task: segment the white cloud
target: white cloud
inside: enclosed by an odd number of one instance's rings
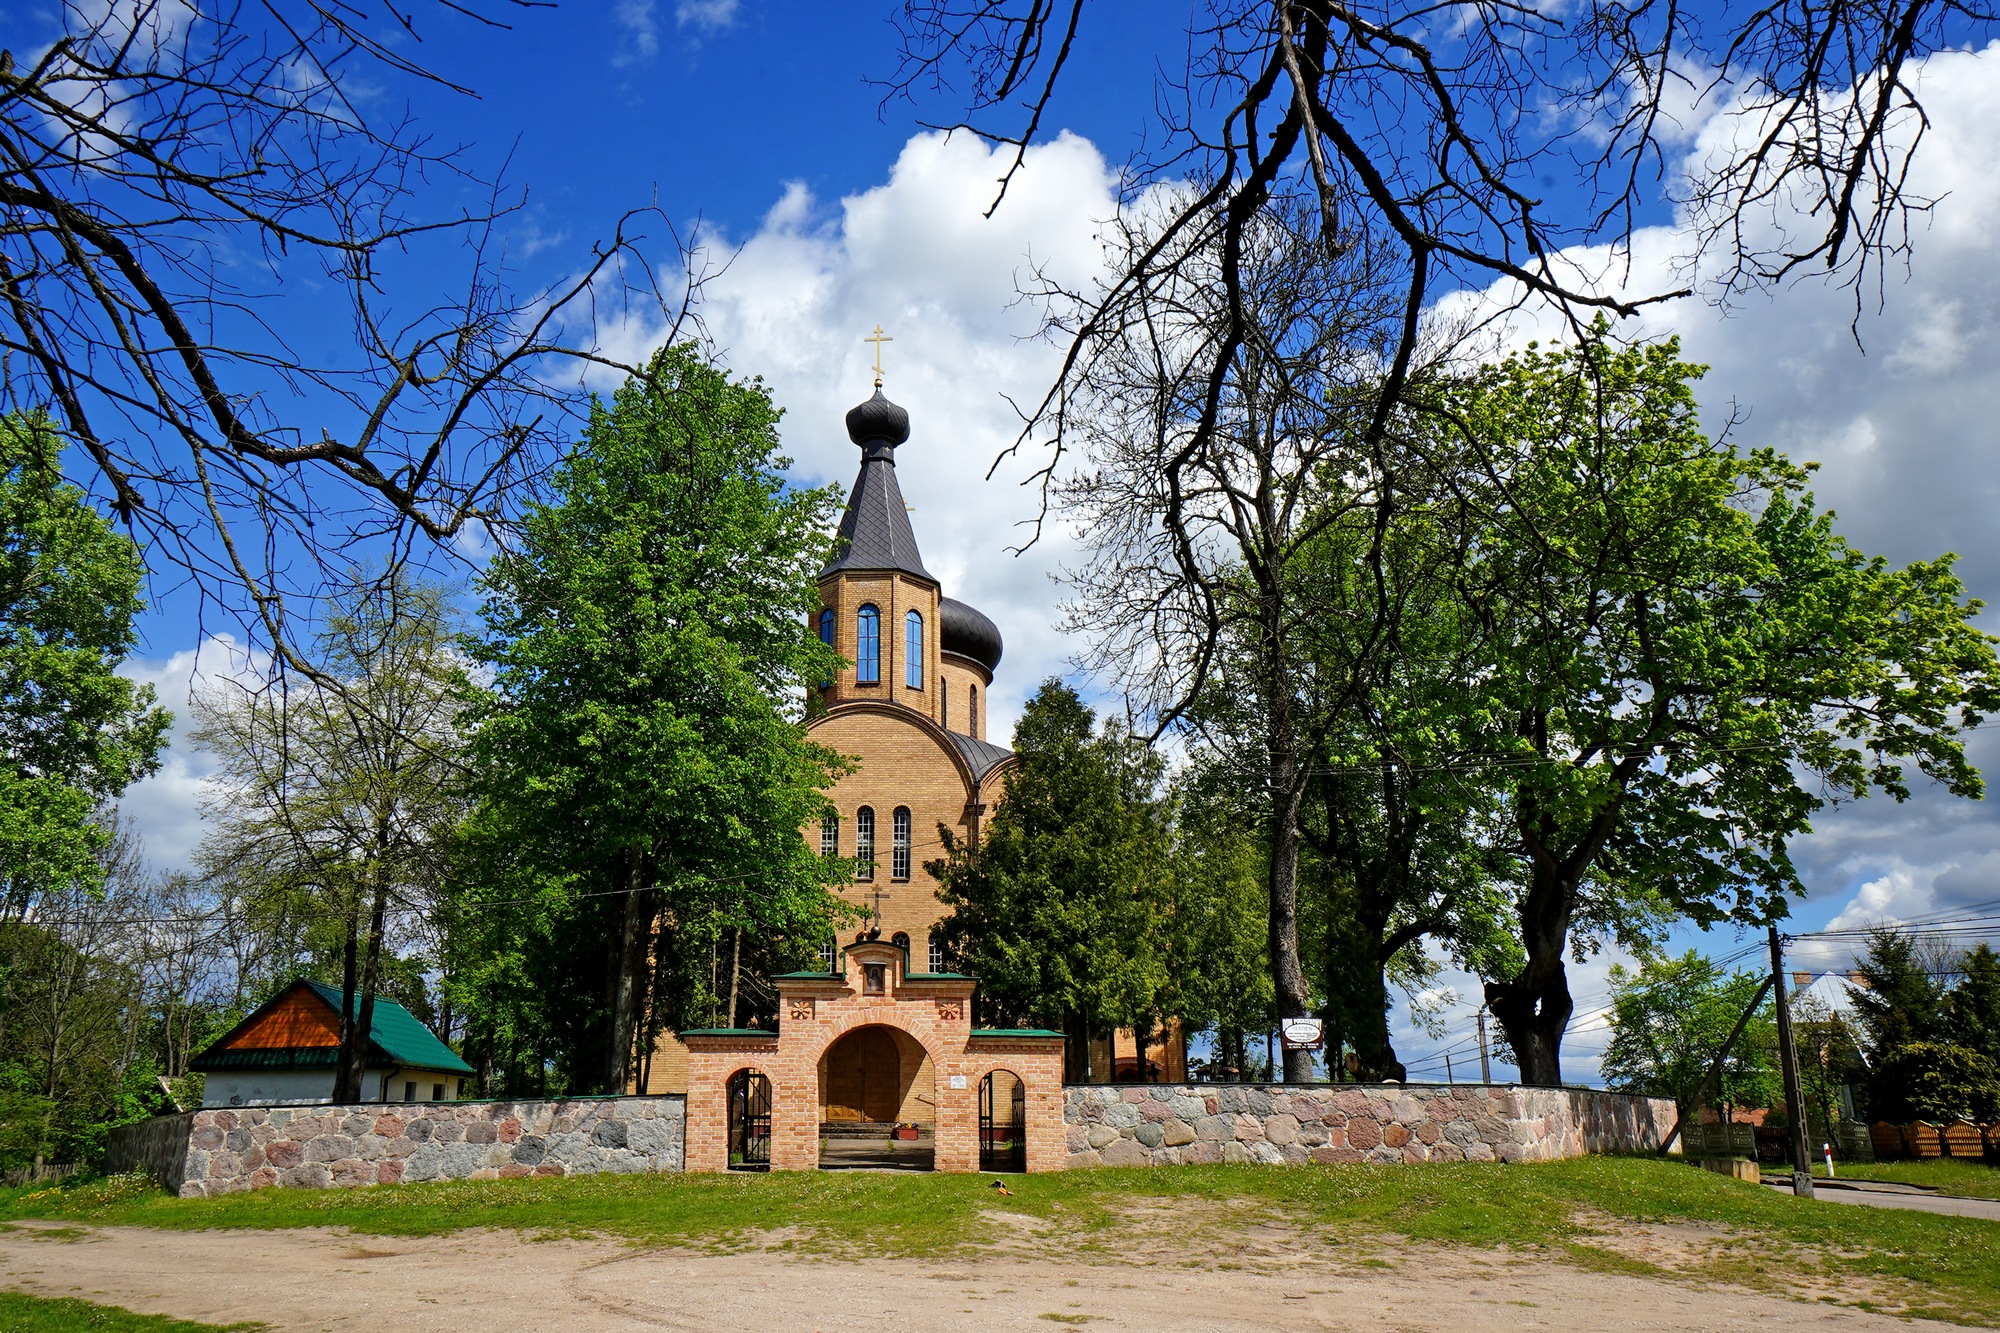
[[[190,700],[197,684],[228,678],[247,680],[258,678],[269,661],[264,655],[249,653],[229,634],[206,636],[198,647],[179,651],[164,659],[129,658],[122,673],[129,678],[153,686],[161,704],[175,714],[169,745],[159,771],[128,789],[119,803],[140,832],[147,856],[158,870],[185,870],[204,832],[199,808],[205,782],[214,769],[213,761],[190,740],[196,725]]]
[[[738,15],[741,0],[678,0],[675,12],[677,24],[682,27],[691,27],[705,33],[713,33],[733,25]]]
[[[612,63],[616,66],[625,66],[649,59],[658,53],[659,45],[659,31],[654,0],[619,0],[613,9],[614,21],[622,32],[625,44],[614,53]]]

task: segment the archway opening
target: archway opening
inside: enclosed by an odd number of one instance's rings
[[[1007,1070],[994,1070],[981,1079],[979,1102],[979,1169],[983,1172],[1026,1172],[1026,1142],[1025,1085],[1018,1076]]]
[[[727,1089],[728,1121],[728,1166],[731,1170],[768,1171],[770,1166],[771,1090],[768,1078],[759,1071],[744,1069],[731,1076]]]
[[[829,1046],[819,1062],[820,1166],[830,1169],[876,1169],[931,1170],[934,1164],[935,1080],[931,1062],[921,1043],[899,1028],[871,1024],[845,1034]]]

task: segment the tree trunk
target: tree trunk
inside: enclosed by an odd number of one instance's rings
[[[372,1023],[376,994],[380,984],[380,969],[388,893],[387,875],[378,866],[370,917],[370,927],[365,959],[361,974],[356,1015],[350,1040],[341,1051],[342,1076],[349,1091],[346,1101],[361,1101],[365,1094],[365,1075],[372,1032]]]
[[[606,1068],[606,1090],[614,1096],[625,1091],[636,1023],[638,992],[637,976],[643,890],[644,856],[638,848],[629,848],[625,857],[626,887],[612,1007],[612,1025]]]
[[[359,897],[350,900],[342,960],[342,1008],[339,1018],[338,1045],[335,1076],[331,1099],[336,1105],[358,1101],[358,1091],[350,1080],[352,1062],[350,1054],[355,1038],[355,1012],[358,983]]]
[[[1535,866],[1519,913],[1527,961],[1515,977],[1502,983],[1487,982],[1484,988],[1488,1009],[1499,1022],[1515,1055],[1523,1084],[1550,1087],[1561,1086],[1560,1045],[1574,1009],[1563,958],[1574,893],[1552,864]]]
[[[733,933],[732,965],[728,1007],[728,1020],[726,1026],[733,1029],[737,1026],[740,985],[741,939],[741,929],[737,928]]]
[[[1296,766],[1290,755],[1274,753],[1271,763],[1271,790],[1274,803],[1271,834],[1271,861],[1268,877],[1269,901],[1269,942],[1277,1019],[1306,1016],[1308,996],[1298,941],[1297,890],[1300,837],[1297,820],[1300,795],[1295,776]],[[1307,1082],[1312,1074],[1309,1051],[1285,1051],[1283,1057],[1283,1083]]]
[[[1064,1016],[1065,1052],[1064,1082],[1079,1086],[1090,1082],[1090,1028],[1086,1018],[1081,1012],[1073,1011]]]

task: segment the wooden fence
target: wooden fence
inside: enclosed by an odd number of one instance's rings
[[[1963,1122],[1945,1126],[1923,1122],[1901,1125],[1878,1122],[1871,1126],[1871,1139],[1878,1160],[1921,1160],[1947,1157],[2000,1162],[2000,1124],[1975,1125]]]

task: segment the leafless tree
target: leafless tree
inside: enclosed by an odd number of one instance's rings
[[[1811,269],[1830,273],[1860,290],[1886,259],[1907,252],[1911,220],[1933,202],[1911,191],[1909,169],[1927,124],[1912,69],[1929,54],[1991,32],[1996,12],[1980,0],[1906,0],[1828,5],[1802,0],[1699,6],[1671,0],[1595,0],[1544,6],[1460,0],[1358,5],[1339,0],[1203,0],[1187,24],[1185,66],[1159,82],[1157,134],[1128,179],[1135,193],[1165,179],[1201,179],[1145,249],[1126,255],[1096,307],[1071,326],[1064,374],[1028,415],[1023,440],[1045,431],[1060,459],[1076,372],[1098,341],[1119,339],[1131,294],[1189,253],[1188,232],[1216,231],[1228,322],[1207,350],[1205,431],[1219,428],[1212,409],[1251,342],[1238,299],[1248,235],[1264,214],[1300,185],[1315,199],[1319,241],[1337,251],[1381,237],[1399,253],[1403,289],[1370,429],[1382,434],[1407,390],[1428,303],[1457,288],[1511,283],[1523,299],[1546,299],[1582,322],[1595,310],[1626,314],[1689,289],[1620,293],[1618,272],[1587,271],[1563,253],[1577,243],[1607,246],[1617,262],[1649,207],[1677,204],[1694,229],[1694,261],[1722,297]],[[904,0],[900,67],[884,83],[891,95],[939,95],[964,111],[951,125],[1013,150],[995,208],[1030,146],[1049,132],[1060,89],[1092,78],[1086,28],[1115,20],[1088,0]],[[1696,105],[1714,118],[1701,157],[1676,146]]]
[[[0,53],[0,410],[47,410],[89,463],[80,480],[139,534],[155,574],[183,576],[274,648],[284,667],[314,673],[294,621],[309,622],[321,577],[367,554],[387,569],[507,525],[522,491],[573,434],[589,373],[641,374],[603,349],[602,323],[633,319],[670,333],[685,319],[696,275],[654,273],[642,251],[642,225],[666,223],[653,209],[628,214],[561,279],[524,288],[508,229],[525,196],[479,176],[464,151],[439,148],[408,119],[384,112],[383,88],[456,87],[372,34],[416,31],[420,16],[491,23],[548,7],[533,0],[444,0],[404,7],[357,0],[60,0],[46,46]],[[479,208],[439,204],[444,189],[485,199]]]

